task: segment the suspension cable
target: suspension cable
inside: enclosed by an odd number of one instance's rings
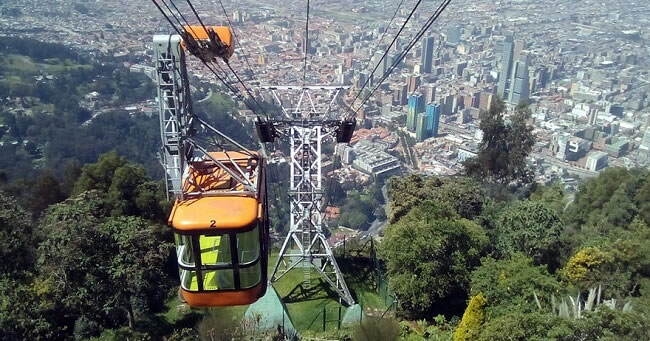
[[[171,20],[170,18],[160,6],[157,2],[156,0],[151,0],[154,4],[159,10],[161,12],[168,22],[181,37],[182,35],[182,34],[178,28],[176,26]],[[182,25],[178,19],[170,9],[170,14],[172,14],[179,24],[180,28]],[[169,10],[169,8],[165,3],[165,5]]]
[[[230,70],[242,86],[246,92],[253,100],[258,107],[265,114],[268,120],[268,113],[266,113],[263,107],[252,94],[250,90],[241,79],[234,70],[225,58],[224,61]],[[192,3],[190,0],[186,0],[186,1],[201,24],[204,30],[208,32],[206,27],[203,22]],[[249,107],[259,118],[259,114],[249,106]],[[230,21],[226,14],[228,21]]]
[[[225,76],[220,76],[216,71],[211,65],[213,63],[203,63],[215,76],[220,81],[242,102],[259,118],[262,116],[256,111],[254,106],[249,103],[246,99],[241,93],[239,89],[226,81],[225,77],[227,77],[227,75],[220,65],[215,63],[214,64],[224,72]]]
[[[183,20],[185,22],[185,26],[189,28],[197,39],[199,37],[193,29],[189,22],[178,8],[173,1],[174,0],[169,0],[169,1],[179,15]],[[171,13],[171,10],[167,4],[165,0],[161,0],[161,1],[167,8]],[[187,32],[187,31],[180,22],[176,16],[172,13],[183,29]],[[182,34],[181,37],[183,36]]]
[[[404,1],[405,0],[401,0],[391,18],[388,25],[387,25],[378,42],[378,44],[380,44],[388,31],[401,7]]]
[[[230,27],[233,27],[233,33],[238,44],[237,46],[242,50],[242,54],[247,65],[249,70],[250,70],[253,77],[254,78],[256,78],[255,73],[249,62],[246,51],[244,47],[240,42],[241,42],[234,28],[235,27],[231,21],[227,12],[222,2],[222,0],[218,0],[221,8],[225,16]]]
[[[238,89],[227,81],[228,75],[218,63],[214,62],[208,62],[201,60],[202,62],[215,77],[222,83],[259,118],[262,117],[252,104],[248,102]],[[239,82],[243,86],[247,93],[260,109],[265,112],[264,107],[260,104],[240,78],[228,63],[228,62],[224,60]],[[184,38],[185,36],[176,26],[160,6],[156,0],[152,0],[152,1],[167,20],[181,37]],[[181,18],[192,31],[194,35],[198,37],[192,28],[187,19],[173,2],[172,0],[169,0],[176,11]],[[184,26],[171,8],[167,4],[165,0],[160,0],[182,28]],[[188,4],[201,24],[203,28],[207,30],[196,10],[189,0],[187,0]],[[213,64],[223,72],[224,76],[219,75],[211,64]]]
[[[237,74],[228,61],[224,61],[230,70],[234,75],[239,82],[244,88],[244,89],[247,93],[253,100],[266,116],[268,120],[269,119],[269,115],[268,114],[263,107],[252,94],[250,90],[241,79]]]
[[[383,54],[381,58],[377,63],[373,69],[370,76],[364,83],[362,87],[358,92],[355,97],[352,101],[350,107],[354,106],[355,101],[359,98],[363,91],[369,83],[371,78],[374,74],[379,66],[387,56],[388,52],[392,47],[398,38],[401,33],[404,29],[419,6],[423,0],[418,0],[418,1],[406,19],[386,50]]]
[[[208,31],[202,20],[194,7],[190,0],[186,0],[186,1],[193,12],[204,30],[206,30],[205,31],[207,35]],[[173,0],[169,0],[172,1],[173,4]]]
[[[431,25],[435,22],[452,0],[444,0],[441,4],[436,10],[432,16],[428,19],[426,23],[418,32],[415,37],[411,40],[407,46],[393,63],[389,69],[382,77],[378,83],[371,92],[359,106],[354,112],[353,115],[356,115],[358,112],[380,86],[383,82],[401,62],[410,51],[420,38],[424,35]]]
[[[377,44],[378,45],[382,42],[384,38],[401,7],[404,1],[405,0],[401,0],[391,18],[389,22],[378,41]],[[325,109],[325,114],[327,114],[332,106],[333,102],[330,102],[326,110]],[[370,65],[370,61],[369,59],[367,66],[366,64],[366,69],[368,69]]]

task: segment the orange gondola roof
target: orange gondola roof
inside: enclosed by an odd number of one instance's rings
[[[178,230],[185,231],[213,229],[234,229],[247,227],[254,223],[261,215],[261,209],[256,198],[245,197],[219,196],[217,197],[202,197],[198,199],[192,199],[176,202],[169,218],[169,224]]]
[[[256,193],[244,193],[244,186],[233,179],[231,175],[218,166],[208,158],[203,161],[192,163],[183,182],[183,189],[185,193],[199,193],[209,191],[217,191],[219,195],[207,195],[197,194],[187,197],[183,200],[177,200],[170,215],[168,223],[177,230],[186,231],[198,230],[246,228],[262,216],[262,209]],[[259,155],[254,152],[252,156],[244,153],[236,152],[210,152],[210,156],[220,161],[236,173],[232,160],[247,174],[246,178],[253,183],[258,179],[255,170],[259,165]],[[233,191],[239,191],[240,193],[229,193]]]

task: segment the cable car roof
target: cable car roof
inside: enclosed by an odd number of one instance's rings
[[[259,200],[259,193],[246,190],[243,184],[235,179],[230,173],[236,173],[243,179],[250,182],[258,190],[259,181],[260,159],[257,153],[246,154],[241,152],[231,151],[227,152],[211,152],[201,160],[190,162],[183,182],[184,200],[178,200],[175,204],[169,219],[169,224],[178,230],[182,231],[240,229],[244,229],[252,225],[261,215],[262,209]],[[230,172],[226,171],[211,159],[219,160],[222,165],[229,168]]]
[[[182,201],[177,201],[169,217],[169,225],[180,231],[215,230],[238,229],[245,229],[252,226],[262,215],[262,209],[261,205],[256,198],[239,196],[214,196],[210,197],[202,197],[199,199],[190,199]]]

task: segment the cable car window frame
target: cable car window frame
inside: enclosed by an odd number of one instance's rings
[[[247,290],[261,284],[265,279],[265,269],[262,269],[265,249],[263,244],[265,236],[264,231],[265,225],[263,221],[257,221],[245,228],[225,229],[216,231],[212,229],[208,230],[183,231],[174,228],[174,234],[180,236],[181,242],[184,237],[189,239],[189,244],[184,244],[180,245],[181,249],[189,251],[188,255],[194,254],[194,264],[189,266],[181,258],[182,254],[179,254],[177,264],[180,272],[181,286],[185,291],[198,293],[205,292],[221,292]],[[228,236],[228,240],[230,244],[231,263],[225,264],[205,265],[202,261],[200,241],[200,236]],[[255,241],[257,245],[257,257],[254,259],[245,263],[239,263],[239,259],[238,236],[253,231],[257,231]],[[206,289],[204,283],[205,279],[204,272],[209,271],[223,271],[228,270],[232,271],[234,288],[214,289]],[[240,273],[242,269],[248,269],[258,266],[259,277],[259,281],[251,286],[242,286]],[[186,286],[186,277],[191,276],[190,272],[195,272],[197,277],[197,289],[195,290],[190,287]]]

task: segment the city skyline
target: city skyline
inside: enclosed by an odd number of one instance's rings
[[[607,166],[646,167],[650,162],[646,147],[648,120],[648,48],[646,44],[648,16],[639,14],[625,6],[570,4],[555,1],[476,4],[464,1],[455,1],[406,56],[361,109],[360,100],[350,103],[357,91],[367,82],[367,89],[373,89],[398,58],[418,28],[423,25],[430,7],[423,7],[391,47],[393,38],[409,12],[406,6],[398,11],[390,27],[386,27],[398,3],[377,1],[365,4],[354,4],[345,10],[335,3],[314,4],[310,27],[309,53],[305,75],[307,84],[341,84],[353,86],[343,101],[359,111],[360,127],[385,126],[393,136],[401,131],[418,140],[417,121],[424,108],[412,113],[407,102],[413,93],[424,95],[423,106],[438,105],[440,114],[437,135],[432,132],[430,115],[426,114],[427,128],[418,144],[384,148],[415,159],[402,165],[405,171],[432,174],[456,174],[462,171],[460,154],[477,149],[481,134],[478,126],[482,112],[488,111],[497,96],[505,99],[510,109],[522,102],[527,102],[538,143],[530,158],[540,182],[562,181],[570,185],[579,177],[593,176],[592,168],[595,152],[607,153]],[[7,35],[31,36],[48,41],[62,42],[83,54],[96,57],[107,54],[123,59],[134,72],[146,72],[151,63],[149,40],[154,33],[171,32],[168,25],[149,4],[129,4],[129,15],[125,15],[126,1],[102,1],[86,5],[83,12],[66,0],[35,8],[29,0],[20,4],[7,5],[22,14],[0,18],[0,26]],[[303,4],[272,1],[247,1],[237,4],[224,4],[238,41],[231,63],[258,96],[266,96],[256,86],[262,84],[298,84],[302,77],[302,67],[305,44],[304,29]],[[213,1],[196,1],[197,11],[212,24],[229,24],[223,13]],[[193,74],[207,84],[219,83],[191,57],[188,66]],[[249,120],[251,114],[238,102],[237,114]],[[577,154],[557,153],[568,148],[579,148]],[[82,31],[75,26],[81,19],[88,24]],[[140,111],[154,104],[134,103]],[[21,30],[17,27],[32,27],[34,32]],[[374,75],[372,70],[386,54]],[[539,16],[550,7],[554,10]]]

